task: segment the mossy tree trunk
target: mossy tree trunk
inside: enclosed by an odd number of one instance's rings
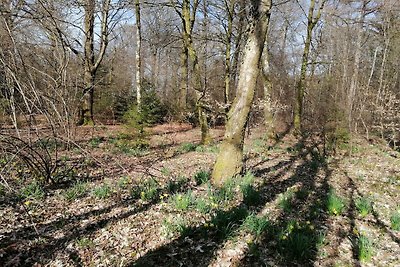
[[[186,54],[190,61],[193,74],[193,86],[196,93],[196,108],[198,115],[198,119],[201,130],[201,144],[206,144],[210,143],[211,139],[209,134],[209,130],[206,113],[205,112],[205,91],[202,87],[201,78],[201,74],[198,57],[196,50],[193,43],[193,34],[192,36],[196,15],[197,9],[199,5],[199,0],[194,0],[192,4],[190,0],[183,0],[180,10],[176,5],[174,6],[176,11],[180,17],[182,22],[182,29],[183,47],[181,56],[182,74],[187,75],[187,61]],[[186,96],[181,87],[181,97]],[[180,78],[187,79],[188,76]],[[186,67],[186,71],[184,74],[185,69]]]
[[[94,0],[86,0],[84,7],[85,11],[84,24],[84,88],[80,112],[77,125],[94,125],[93,111],[95,82],[95,75],[100,64],[104,57],[108,43],[108,19],[111,0],[106,0],[102,1],[101,18],[100,48],[97,59],[95,59],[94,42],[94,29],[96,1]]]
[[[188,81],[188,52],[186,47],[184,43],[183,43],[180,56],[180,81],[179,102],[179,107],[182,112],[186,111],[187,105],[187,101]]]
[[[235,3],[237,2],[234,0],[225,0],[224,2],[227,14],[227,24],[225,36],[225,75],[224,79],[225,79],[224,101],[225,107],[225,111],[227,112],[229,111],[229,107],[231,103],[230,97],[231,93],[231,84],[232,76],[231,78],[232,66],[232,57],[231,52],[232,48],[233,26]]]
[[[303,110],[303,103],[305,91],[306,83],[305,84],[310,51],[312,39],[312,34],[313,30],[317,24],[321,16],[321,13],[327,1],[327,0],[322,1],[316,15],[314,17],[316,2],[316,0],[310,0],[310,5],[307,20],[307,33],[302,58],[300,76],[299,80],[296,87],[296,95],[293,122],[295,133],[300,133],[301,131]]]
[[[254,95],[257,78],[260,72],[260,60],[264,45],[267,30],[269,23],[270,11],[272,4],[272,0],[256,0],[249,3],[251,6],[248,36],[244,50],[243,58],[239,71],[239,77],[236,97],[229,112],[225,135],[212,173],[212,180],[215,185],[222,185],[226,179],[241,174],[243,167],[243,146],[245,129]]]

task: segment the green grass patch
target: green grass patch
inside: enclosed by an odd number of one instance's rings
[[[40,200],[44,198],[45,197],[45,193],[43,188],[41,184],[37,181],[35,180],[22,188],[19,193],[20,197],[25,200]]]
[[[168,168],[164,166],[165,167],[162,167],[160,171],[162,175],[163,174],[164,176],[168,176],[172,173],[171,172]]]
[[[391,217],[390,219],[391,223],[391,228],[396,231],[400,231],[400,212],[398,211],[396,211]]]
[[[76,241],[77,248],[78,247],[82,249],[85,249],[94,247],[94,242],[88,238],[84,237],[81,238],[77,240]]]
[[[243,203],[249,206],[255,206],[261,202],[261,194],[255,189],[253,185],[245,185],[240,188],[243,195]]]
[[[161,227],[161,235],[165,238],[171,238],[175,235],[178,234],[184,236],[188,233],[189,225],[187,220],[180,216],[173,216],[175,217],[170,216],[170,217],[163,220]]]
[[[332,190],[330,190],[328,194],[327,201],[326,205],[327,207],[328,214],[336,216],[342,214],[345,208],[345,204],[344,200],[340,197]]]
[[[110,139],[110,142],[114,145],[116,149],[115,152],[116,152],[137,157],[143,156],[143,155],[147,154],[150,145],[149,144],[147,140],[143,138],[134,138],[136,137],[129,135],[121,134],[115,138]]]
[[[93,148],[98,148],[100,144],[104,141],[104,138],[102,137],[94,137],[90,139],[89,142],[89,146]]]
[[[287,224],[285,228],[280,232],[278,242],[279,250],[289,259],[303,262],[310,258],[314,250],[317,240],[317,236],[314,230],[314,226],[309,222],[299,222],[295,220],[290,220]]]
[[[357,241],[357,251],[358,259],[363,262],[367,262],[370,261],[373,255],[373,245],[371,240],[366,237],[366,236],[361,234],[358,238]]]
[[[239,207],[241,208],[235,208],[231,210],[227,211],[220,210],[216,212],[216,213],[212,218],[210,222],[214,226],[217,231],[217,237],[224,239],[229,238],[234,231],[241,225],[246,218],[248,214],[247,209]]]
[[[327,238],[326,239],[327,233],[324,231],[318,231],[316,234],[316,248],[319,249],[320,249],[328,243]]]
[[[94,188],[92,192],[93,196],[99,199],[104,199],[109,198],[112,194],[112,188],[107,184],[103,184],[99,186],[95,188]]]
[[[128,176],[124,176],[120,178],[117,183],[118,188],[123,189],[127,189],[130,183],[130,178]]]
[[[194,202],[194,201],[191,190],[184,194],[176,194],[171,198],[171,202],[175,209],[183,211],[188,210]]]
[[[294,199],[295,195],[295,193],[292,189],[288,189],[285,193],[281,194],[280,195],[278,198],[278,206],[285,212],[290,212],[292,209],[292,203]]]
[[[242,226],[243,229],[252,234],[257,238],[258,238],[266,231],[271,227],[271,223],[269,222],[268,218],[264,217],[258,217],[253,213],[249,215],[248,215],[245,220]]]
[[[182,143],[178,149],[178,152],[182,153],[186,153],[191,152],[196,150],[197,146],[196,144],[192,143],[183,143],[183,145]]]
[[[158,198],[159,192],[159,185],[157,181],[153,179],[149,179],[149,180],[143,182],[139,185],[136,186],[132,188],[131,192],[131,196],[134,198],[139,198],[144,201],[152,201]]]
[[[213,145],[207,146],[200,145],[195,148],[196,153],[197,152],[204,153],[218,153],[219,151],[219,149],[217,145]]]
[[[201,213],[205,214],[209,213],[212,209],[211,203],[206,199],[204,198],[198,198],[195,200],[195,204],[196,210],[200,212]]]
[[[187,184],[189,179],[185,177],[181,176],[183,177],[179,177],[176,181],[174,180],[170,180],[167,182],[166,189],[168,192],[168,193],[172,194],[175,193],[180,190]]]
[[[364,197],[359,197],[361,198],[356,199],[355,204],[357,210],[361,217],[365,217],[366,216],[372,211],[372,204],[370,200],[368,198]]]
[[[196,185],[201,185],[207,183],[210,179],[210,173],[208,171],[204,170],[201,170],[194,174],[194,179],[196,183]]]
[[[88,189],[87,188],[87,184],[83,182],[79,181],[72,186],[72,187],[68,189],[64,192],[64,197],[67,201],[71,201],[82,197],[86,195]]]
[[[220,203],[228,201],[234,199],[236,193],[235,190],[236,182],[233,178],[229,178],[231,179],[226,180],[224,184],[219,188],[212,190],[210,187],[208,192],[209,198],[217,203]]]

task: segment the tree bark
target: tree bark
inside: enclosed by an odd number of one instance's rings
[[[262,54],[262,77],[264,93],[264,121],[266,128],[266,133],[265,133],[268,138],[272,138],[275,134],[274,122],[274,118],[272,112],[272,101],[271,97],[272,91],[272,85],[270,75],[270,70],[268,50],[267,47],[268,43],[268,39],[266,36],[266,41]]]
[[[241,174],[243,167],[243,147],[245,127],[247,123],[250,110],[254,95],[257,77],[259,73],[259,65],[262,52],[269,23],[270,11],[272,4],[272,0],[256,0],[251,2],[251,13],[248,38],[245,45],[243,59],[240,68],[238,84],[236,97],[228,115],[228,120],[224,137],[212,174],[212,182],[217,185],[222,185],[226,179]]]
[[[180,58],[180,86],[179,105],[180,109],[183,113],[187,108],[187,102],[188,82],[188,51],[183,41]]]
[[[295,133],[300,133],[301,131],[303,110],[303,104],[305,89],[305,83],[310,50],[312,39],[312,34],[313,30],[317,24],[321,16],[321,13],[327,0],[323,0],[315,17],[314,16],[316,0],[310,0],[310,5],[307,20],[307,34],[304,48],[302,58],[300,76],[299,80],[296,87],[296,96],[294,114],[293,122],[294,126]]]
[[[140,21],[140,0],[135,0],[135,6],[136,28],[136,52],[135,56],[136,60],[136,102],[138,111],[140,111],[142,103],[142,58],[141,54],[142,48],[142,29]]]
[[[230,102],[231,75],[232,64],[231,59],[231,54],[232,44],[231,46],[233,31],[234,8],[235,1],[233,0],[225,0],[225,6],[227,13],[228,17],[227,20],[227,24],[225,40],[225,84],[224,99],[224,103],[226,108],[226,112],[230,111],[229,110]]]
[[[182,28],[182,35],[184,46],[182,53],[181,63],[182,63],[182,71],[186,65],[183,64],[183,63],[186,58],[186,51],[191,63],[194,78],[193,83],[194,89],[196,93],[196,108],[198,115],[198,120],[200,125],[201,131],[201,144],[205,145],[206,144],[210,143],[211,139],[209,133],[209,129],[206,115],[204,105],[205,107],[204,99],[205,95],[205,91],[202,87],[201,80],[201,73],[197,53],[193,43],[193,39],[192,34],[194,26],[196,15],[197,8],[199,5],[199,0],[195,0],[192,5],[189,0],[184,0],[182,3],[182,7],[181,12],[178,12],[181,18],[183,27]]]
[[[352,131],[353,126],[353,113],[354,105],[359,79],[359,72],[361,57],[362,42],[363,36],[363,32],[364,22],[366,14],[366,9],[367,1],[363,1],[363,3],[360,20],[357,34],[356,45],[356,49],[354,58],[353,73],[351,78],[349,91],[348,96],[348,123],[349,131]]]
[[[135,6],[136,28],[136,51],[135,55],[136,63],[136,83],[137,105],[137,110],[139,111],[141,110],[142,100],[142,92],[141,79],[142,81],[141,72],[142,59],[141,56],[141,43],[142,39],[141,30],[141,19],[140,0],[135,0]]]
[[[101,17],[100,50],[97,59],[95,59],[94,46],[94,28],[96,0],[86,0],[85,3],[84,32],[85,36],[84,49],[84,88],[80,113],[80,117],[77,124],[80,125],[94,125],[93,111],[95,83],[95,78],[97,70],[104,57],[108,43],[108,19],[110,4],[110,0],[104,0],[102,4]]]
[[[237,71],[239,63],[239,60],[241,44],[245,26],[246,12],[245,8],[246,2],[246,0],[239,0],[239,10],[238,14],[239,18],[237,28],[238,28],[234,44],[234,49],[232,62],[231,67],[231,81],[233,81],[236,86]],[[234,96],[234,92],[230,92],[233,94]]]

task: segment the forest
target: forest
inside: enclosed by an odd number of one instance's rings
[[[0,266],[330,266],[400,266],[400,0],[0,0]]]

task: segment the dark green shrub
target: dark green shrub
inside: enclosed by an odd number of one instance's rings
[[[133,128],[137,130],[141,133],[143,132],[143,127],[151,125],[162,122],[167,112],[166,108],[161,102],[157,94],[151,84],[143,82],[142,87],[143,88],[142,95],[142,103],[140,111],[138,109],[136,104],[131,105],[129,109],[125,113],[123,117],[124,121],[128,127]]]

